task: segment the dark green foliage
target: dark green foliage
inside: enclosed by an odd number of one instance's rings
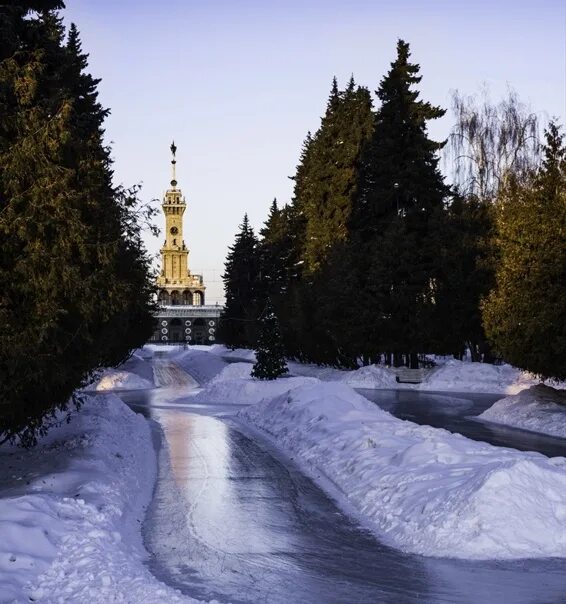
[[[414,85],[420,82],[419,66],[409,62],[409,46],[400,40],[397,46],[397,57],[387,75],[382,79],[377,95],[382,103],[375,116],[373,135],[361,158],[360,180],[351,221],[352,269],[358,272],[357,285],[369,298],[362,309],[364,322],[369,307],[376,323],[375,336],[378,340],[367,345],[361,340],[357,345],[370,351],[378,350],[413,354],[433,349],[436,316],[435,297],[440,276],[438,258],[441,251],[440,241],[445,219],[445,206],[449,193],[438,168],[437,152],[443,145],[432,141],[427,137],[427,121],[443,116],[444,111],[420,100]]]
[[[256,336],[255,324],[258,311],[258,302],[261,292],[259,282],[260,260],[259,255],[258,242],[246,214],[227,257],[223,277],[226,301],[220,322],[219,335],[220,340],[231,348],[241,347],[250,349],[255,344]]]
[[[306,223],[303,259],[307,273],[312,274],[318,270],[334,244],[345,239],[348,233],[347,228],[350,217],[358,179],[358,163],[362,149],[371,135],[373,123],[372,104],[369,91],[365,88],[357,87],[352,77],[345,91],[339,93],[336,80],[334,80],[325,115],[322,119],[321,126],[309,145],[308,165],[304,165],[304,172],[302,176],[306,181],[301,190],[297,201],[304,212]]]
[[[326,266],[333,247],[345,240],[358,180],[358,164],[361,152],[371,133],[373,119],[371,98],[367,89],[357,86],[352,78],[344,91],[340,91],[334,79],[325,115],[316,134],[307,136],[295,177],[294,197],[291,205],[281,211],[285,263],[287,278],[285,297],[274,295],[274,302],[282,323],[283,338],[287,355],[302,360],[336,363],[336,353],[331,335],[319,318],[320,296],[326,296],[322,282],[315,275]]]
[[[258,250],[260,266],[259,285],[261,289],[261,295],[262,299],[284,294],[287,289],[291,267],[290,253],[292,248],[291,235],[288,228],[287,210],[278,208],[275,198],[270,208],[269,214],[264,226],[259,233],[260,238]]]
[[[437,343],[435,349],[438,353],[450,353],[458,357],[462,356],[466,348],[470,351],[472,361],[488,360],[489,349],[482,324],[480,303],[493,287],[495,266],[494,231],[494,210],[492,204],[473,196],[465,197],[456,196],[448,209],[448,214],[442,234],[440,261],[440,276],[436,298],[436,302],[439,319],[442,323],[436,332]]]
[[[272,380],[289,372],[285,360],[282,340],[279,328],[279,323],[273,307],[270,300],[268,299],[259,321],[257,344],[255,348],[256,352],[256,361],[251,372],[251,376],[257,378],[267,380]]]
[[[139,204],[135,189],[128,191],[114,188],[109,150],[104,146],[102,124],[107,113],[97,101],[96,82],[85,70],[88,62],[81,50],[77,30],[72,26],[66,43],[62,24],[55,11],[29,12],[37,3],[21,3],[0,11],[0,26],[5,33],[0,48],[0,320],[3,327],[0,333],[0,440],[19,435],[23,444],[30,445],[43,429],[45,417],[65,408],[74,391],[93,370],[121,362],[151,335],[153,303],[149,260],[141,241],[141,225],[149,215]]]
[[[312,136],[308,134],[294,178],[295,188],[291,204],[281,209],[273,204],[260,240],[260,299],[272,298],[280,323],[286,357],[345,367],[383,361],[416,366],[421,353],[453,354],[461,358],[467,347],[474,361],[492,358],[484,331],[480,306],[494,285],[498,253],[505,257],[511,241],[520,242],[525,256],[532,245],[526,228],[537,187],[526,176],[537,157],[536,118],[527,113],[514,95],[492,111],[487,105],[479,109],[463,101],[456,107],[458,123],[452,135],[460,137],[451,149],[470,150],[469,164],[455,167],[460,182],[466,174],[478,182],[460,191],[452,190],[445,183],[438,167],[438,152],[445,144],[429,140],[427,122],[445,115],[443,110],[419,99],[419,65],[411,63],[408,43],[399,40],[396,59],[376,92],[381,105],[374,114],[367,89],[355,86],[353,79],[342,92],[335,79],[320,129]],[[538,301],[537,324],[524,318],[531,310],[527,299],[536,299],[538,294],[528,288],[519,325],[529,325],[529,333],[511,329],[515,308],[504,304],[505,295],[492,294],[483,312],[492,339],[507,359],[546,375],[562,375],[555,365],[551,371],[545,354],[554,354],[555,359],[563,357],[564,332],[558,326],[552,345],[543,350],[542,342],[551,340],[552,321],[563,324],[558,317],[565,315],[559,294],[548,305]],[[547,240],[537,234],[546,247],[548,271],[536,270],[562,291],[565,280],[563,251],[556,241],[563,241],[564,224],[550,216],[564,216],[557,196],[548,215]],[[505,193],[495,212],[489,193],[497,183],[506,183]],[[512,293],[511,280],[501,266],[498,274],[499,291]],[[555,157],[561,154],[555,136],[548,141]],[[560,164],[548,150],[545,169]],[[494,242],[496,214],[501,247]],[[545,200],[558,188],[546,186]],[[536,328],[543,324],[543,337],[539,343]],[[513,224],[522,224],[520,233],[509,230]],[[533,263],[516,252],[526,267]],[[516,198],[530,200],[522,204],[512,203]],[[536,281],[539,295],[546,287]],[[531,353],[525,357],[525,341]]]
[[[435,208],[441,207],[449,191],[439,171],[437,152],[445,144],[432,141],[427,137],[427,121],[444,116],[444,110],[419,100],[419,93],[412,87],[420,82],[419,66],[409,62],[409,45],[400,40],[397,46],[397,57],[388,73],[382,80],[376,94],[382,103],[375,116],[373,135],[361,160],[359,192],[354,209],[353,224],[355,229],[364,232],[366,238],[372,238],[373,234],[387,225],[391,217],[401,213],[417,226],[423,227],[425,222],[422,216],[427,216]]]
[[[566,272],[566,152],[558,126],[552,122],[547,130],[543,165],[529,181],[509,182],[500,192],[496,205],[496,224],[499,261],[496,272],[496,286],[489,296],[483,308],[483,316],[487,335],[506,360],[519,367],[547,377],[566,379],[566,298],[565,294]]]

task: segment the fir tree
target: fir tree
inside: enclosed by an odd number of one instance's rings
[[[320,128],[313,139],[309,150],[308,185],[301,193],[300,202],[305,214],[306,224],[303,260],[307,273],[313,274],[319,269],[334,244],[345,239],[358,179],[358,164],[361,152],[371,133],[373,125],[372,103],[369,91],[365,88],[356,86],[352,77],[346,90],[341,92],[338,88],[336,79],[334,79],[325,115],[322,119]]]
[[[484,304],[483,315],[487,335],[506,360],[519,367],[547,377],[566,379],[566,365],[564,361],[566,354],[566,298],[564,294],[566,279],[566,153],[559,127],[552,122],[547,129],[543,164],[534,177],[527,181],[510,182],[500,192],[496,205],[496,225],[499,260],[496,271],[496,285]]]
[[[277,378],[289,372],[284,357],[283,344],[279,328],[279,323],[273,307],[270,300],[268,298],[263,313],[259,320],[258,338],[256,348],[256,361],[251,372],[251,376],[259,379],[272,380]]]
[[[470,351],[472,361],[488,361],[491,357],[482,322],[480,302],[488,295],[494,284],[495,249],[493,244],[494,230],[494,211],[491,203],[474,196],[464,197],[457,195],[447,210],[447,216],[439,245],[439,262],[440,270],[435,301],[438,316],[443,321],[444,327],[435,331],[435,344],[434,351],[440,354],[452,354],[461,359],[466,349]]]
[[[353,270],[360,272],[359,287],[373,293],[374,303],[360,309],[360,321],[365,324],[378,320],[380,342],[370,348],[410,354],[412,366],[416,364],[417,353],[432,349],[434,329],[443,329],[436,321],[435,296],[439,276],[437,263],[439,238],[444,217],[444,204],[450,192],[439,171],[437,152],[443,144],[428,139],[426,121],[444,116],[444,110],[422,101],[414,86],[420,82],[419,66],[410,62],[409,45],[400,39],[397,45],[397,57],[387,75],[382,79],[377,95],[382,103],[375,116],[373,135],[361,159],[359,188],[352,214],[351,229],[355,260]]]
[[[137,204],[137,193],[114,188],[109,150],[104,144],[102,125],[107,112],[97,101],[96,81],[86,71],[86,56],[82,54],[77,30],[73,27],[65,43],[62,22],[55,10],[63,5],[59,2],[19,2],[0,10],[0,129],[0,292],[0,399],[5,402],[0,413],[0,441],[19,435],[23,444],[32,444],[45,427],[44,418],[66,407],[75,390],[93,370],[121,362],[152,333],[153,311],[150,262],[141,242],[141,226],[145,213]]]
[[[260,276],[261,298],[265,299],[283,294],[286,290],[288,282],[290,245],[285,213],[278,206],[275,198],[271,205],[268,217],[263,227],[259,233],[259,246]]]
[[[258,299],[260,295],[259,278],[260,263],[259,258],[258,241],[250,224],[246,213],[236,236],[234,244],[230,247],[226,262],[223,276],[226,301],[220,322],[219,337],[227,346],[234,348],[238,347],[249,348],[254,345],[256,336],[255,331],[255,322],[258,311]]]

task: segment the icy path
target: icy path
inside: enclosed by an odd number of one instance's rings
[[[566,592],[565,562],[561,560],[548,560],[512,562],[474,562],[428,558],[405,554],[384,546],[354,521],[346,517],[322,491],[265,442],[242,434],[226,407],[193,405],[182,395],[186,387],[162,389],[154,399],[146,401],[151,416],[162,424],[168,446],[161,449],[158,485],[146,525],[146,544],[152,555],[151,570],[162,580],[194,597],[235,602],[304,603],[387,602],[403,603],[480,602],[484,604],[510,602],[519,603],[560,602]]]

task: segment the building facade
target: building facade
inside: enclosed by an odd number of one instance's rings
[[[172,158],[172,179],[170,185],[164,196],[162,206],[165,219],[165,240],[161,249],[161,270],[157,279],[159,311],[156,316],[156,326],[151,341],[165,343],[215,344],[221,307],[217,305],[208,307],[205,303],[205,286],[202,275],[192,274],[189,268],[189,251],[183,238],[183,219],[187,205],[181,190],[177,187],[176,172],[176,147],[174,142],[171,146]]]

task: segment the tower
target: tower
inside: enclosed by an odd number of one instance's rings
[[[172,160],[171,159],[172,173],[171,187],[166,191],[163,200],[162,207],[165,217],[165,241],[160,251],[161,255],[161,272],[157,280],[159,302],[163,306],[190,305],[203,305],[205,287],[201,275],[191,275],[188,265],[189,251],[183,239],[183,218],[187,205],[181,191],[177,186],[176,173],[176,148],[174,141],[171,146]]]

